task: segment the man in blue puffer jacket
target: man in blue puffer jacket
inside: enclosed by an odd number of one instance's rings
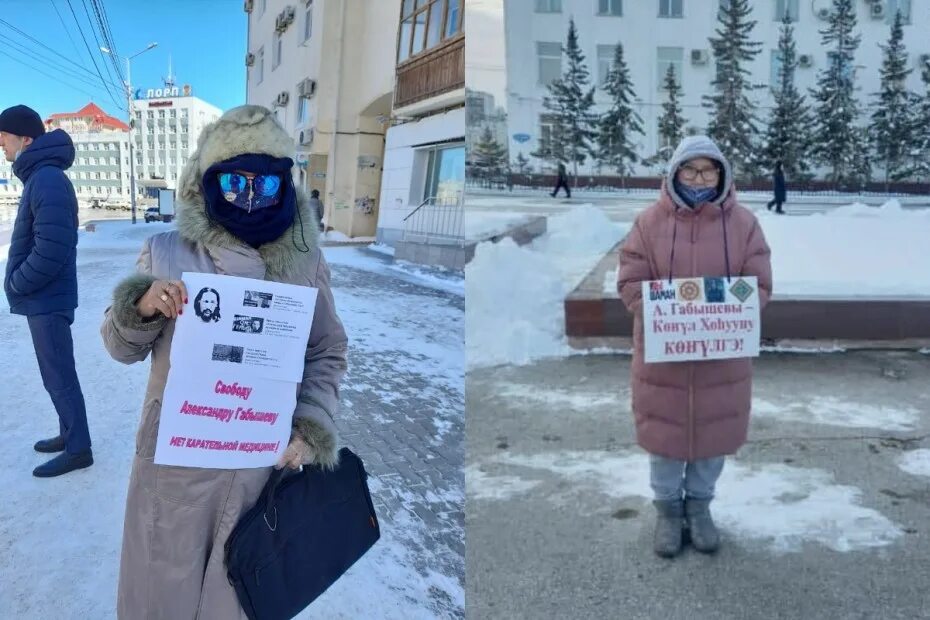
[[[59,436],[35,443],[35,451],[61,454],[33,470],[36,477],[53,477],[92,465],[93,461],[84,400],[75,368],[71,327],[78,302],[76,263],[77,229],[77,200],[73,187],[64,172],[74,161],[75,151],[71,138],[61,129],[46,133],[43,121],[34,110],[20,104],[0,112],[0,144],[8,161],[13,162],[13,172],[22,182],[24,187],[11,239],[4,286],[12,314],[26,315],[43,382],[59,415]]]

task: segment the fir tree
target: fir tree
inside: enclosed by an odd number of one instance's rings
[[[802,178],[808,175],[809,168],[808,155],[810,144],[808,135],[811,122],[811,114],[804,97],[799,92],[794,81],[798,60],[790,16],[787,12],[782,22],[778,48],[780,63],[777,76],[777,84],[773,87],[774,105],[769,120],[760,162],[766,170],[774,169],[775,162],[781,161],[786,175],[790,178]]]
[[[674,65],[669,65],[664,78],[664,89],[667,94],[667,99],[662,105],[663,112],[658,121],[658,129],[660,145],[655,155],[642,162],[647,165],[665,164],[669,161],[674,150],[684,137],[686,121],[683,116],[680,100],[682,95],[682,91],[675,74]]]
[[[624,58],[622,45],[618,43],[611,69],[608,73],[604,89],[612,98],[611,106],[601,118],[599,125],[598,142],[598,163],[616,170],[622,178],[631,173],[631,168],[639,159],[632,138],[637,133],[643,136],[642,119],[631,106],[635,96],[629,70]]]
[[[921,77],[923,84],[923,91],[922,95],[914,97],[915,116],[913,126],[913,133],[911,141],[909,176],[916,177],[924,182],[930,179],[930,62],[922,67]]]
[[[821,31],[823,47],[831,48],[827,69],[821,72],[818,79],[818,89],[810,93],[816,102],[812,149],[812,154],[818,163],[831,169],[830,178],[837,183],[847,183],[860,177],[864,168],[860,160],[868,158],[861,152],[866,147],[861,143],[862,133],[857,129],[860,113],[854,90],[854,55],[860,43],[860,36],[854,34],[856,20],[853,0],[834,0],[828,27]]]
[[[711,118],[706,131],[731,161],[735,176],[751,176],[753,172],[754,150],[758,131],[755,114],[755,106],[748,96],[755,88],[750,82],[750,72],[744,65],[750,63],[761,50],[761,43],[749,40],[757,21],[749,19],[752,10],[748,0],[731,0],[720,5],[718,16],[720,24],[716,32],[717,38],[710,38],[716,64],[716,75],[712,82],[713,94],[704,97],[704,105],[710,110]]]
[[[872,115],[870,128],[876,156],[884,164],[886,189],[890,179],[897,180],[907,173],[906,166],[908,147],[912,140],[912,130],[916,129],[912,112],[914,97],[906,88],[906,81],[912,70],[907,67],[907,55],[903,42],[903,21],[900,11],[895,16],[888,44],[880,46],[884,53],[884,60],[880,71],[881,79],[881,92],[874,94],[878,98]]]
[[[499,143],[493,135],[490,127],[486,126],[479,140],[474,147],[474,160],[475,166],[484,173],[485,178],[489,180],[500,173],[507,160],[506,148]]]
[[[595,155],[592,143],[596,135],[593,128],[594,86],[589,87],[590,74],[585,64],[585,59],[578,41],[578,34],[573,20],[571,19],[566,44],[562,49],[567,59],[567,67],[561,77],[551,83],[548,87],[549,94],[544,98],[543,106],[552,122],[550,136],[540,142],[540,147],[534,156],[560,163],[573,163],[574,176],[577,180],[577,167],[585,162],[588,157]]]
[[[514,162],[517,172],[522,175],[528,174],[530,167],[530,161],[522,152],[517,155]]]

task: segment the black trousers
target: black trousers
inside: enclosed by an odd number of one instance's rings
[[[767,204],[767,209],[771,211],[773,204],[776,208],[776,213],[783,213],[782,206],[785,201],[781,201],[774,199]]]
[[[566,179],[560,177],[555,188],[551,194],[554,198],[557,195],[560,189],[564,188],[566,194],[569,199],[571,196],[571,194],[569,186]]]

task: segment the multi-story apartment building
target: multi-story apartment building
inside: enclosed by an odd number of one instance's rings
[[[465,68],[464,0],[402,0],[396,48],[395,84],[391,127],[387,132],[377,237],[380,243],[393,245],[403,238],[405,227],[423,214],[420,238],[461,235],[459,212],[430,212],[432,207],[461,204],[465,174]],[[436,258],[422,262],[447,262]]]
[[[542,103],[548,84],[564,70],[561,46],[565,43],[570,18],[575,20],[582,49],[594,83],[599,86],[605,81],[617,44],[623,44],[636,95],[635,108],[643,120],[645,135],[638,137],[638,152],[646,158],[657,152],[659,146],[658,123],[666,96],[662,81],[670,65],[674,67],[683,89],[682,110],[692,131],[704,131],[709,113],[702,105],[702,97],[710,92],[715,69],[708,39],[718,27],[717,8],[722,0],[505,0],[508,113],[511,161],[521,152],[527,157],[538,148],[540,139],[549,129]],[[775,84],[779,59],[777,50],[781,17],[788,12],[792,18],[800,65],[796,74],[796,83],[803,93],[816,86],[818,72],[827,66],[829,50],[822,45],[820,31],[825,27],[832,0],[753,0],[751,18],[758,22],[750,37],[762,43],[762,50],[747,67],[752,83],[769,86]],[[857,92],[864,109],[872,100],[872,94],[879,91],[882,53],[878,45],[887,43],[894,14],[900,10],[904,18],[904,41],[910,57],[907,64],[914,70],[908,80],[908,88],[921,92],[920,70],[930,59],[930,38],[923,27],[930,22],[930,3],[907,0],[856,0],[855,5],[861,42],[855,56]],[[752,93],[764,121],[773,102],[769,87]],[[605,93],[599,87],[596,97],[601,110],[609,104]],[[655,171],[639,166],[637,174],[648,174]],[[579,170],[592,172],[589,164]]]
[[[176,87],[169,78],[162,89],[136,89],[132,103],[132,115],[134,119],[134,140],[135,170],[139,194],[146,187],[160,187],[175,188],[179,177],[191,154],[195,150],[199,136],[204,127],[219,118],[222,113],[221,109],[193,96],[191,86]]]
[[[79,200],[84,202],[97,200],[128,204],[130,197],[129,127],[122,121],[106,114],[100,107],[92,102],[75,112],[52,114],[45,122],[48,130],[61,129],[69,133],[76,151],[74,164],[66,173],[71,180]],[[22,189],[21,183],[12,173],[11,164],[3,160],[0,164],[0,179],[7,182],[0,185],[0,198],[18,199]]]
[[[305,188],[320,190],[327,225],[354,238],[374,235],[378,218],[386,125],[391,115],[397,23],[400,8],[398,0],[345,0],[338,2],[318,0],[245,0],[248,15],[247,102],[271,108],[280,122],[295,139],[296,183]]]

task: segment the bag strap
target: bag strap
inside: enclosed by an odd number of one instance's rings
[[[264,504],[263,518],[270,531],[274,532],[277,527],[277,512],[274,504],[275,494],[278,487],[287,474],[287,467],[273,470],[262,492],[260,503]]]

